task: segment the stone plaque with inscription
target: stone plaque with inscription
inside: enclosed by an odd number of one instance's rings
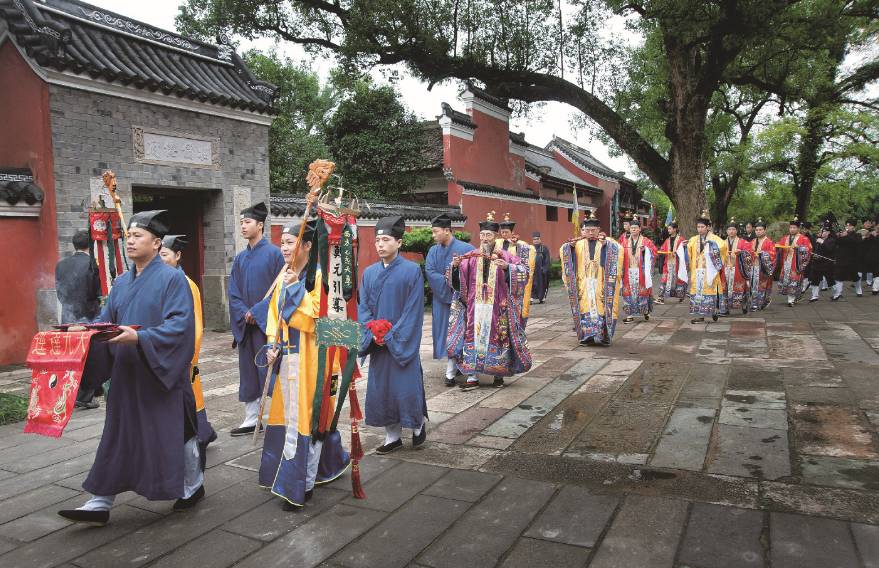
[[[184,133],[166,132],[140,127],[133,127],[133,133],[135,158],[139,161],[147,163],[166,164],[183,164],[198,167],[219,167],[219,140]]]

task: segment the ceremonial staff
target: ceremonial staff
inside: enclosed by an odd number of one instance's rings
[[[293,271],[293,265],[299,253],[307,223],[313,204],[317,199],[323,186],[327,182],[335,167],[335,163],[325,160],[316,160],[310,164],[307,180],[310,190],[306,197],[306,204],[290,263],[287,269]],[[265,404],[267,398],[273,364],[267,366],[266,374],[260,401],[256,424],[253,435],[253,443],[256,444],[262,423]],[[278,348],[280,344],[280,330],[286,298],[285,294],[279,307],[276,329],[278,334],[274,347]],[[283,286],[283,281],[278,284]]]
[[[128,234],[127,226],[125,222],[121,199],[118,195],[117,188],[117,181],[115,173],[111,170],[106,170],[102,175],[102,180],[112,199],[119,218],[124,238],[127,242]],[[120,251],[124,262],[126,271],[128,271],[129,267],[124,245]],[[110,223],[109,238],[112,242],[113,238],[112,223]]]

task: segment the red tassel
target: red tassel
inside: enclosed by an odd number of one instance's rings
[[[349,390],[349,397],[350,417],[352,422],[363,420],[363,414],[359,402],[357,392],[355,387],[355,383],[352,379]]]
[[[358,426],[356,423],[352,423],[351,430],[351,450],[350,454],[353,462],[358,462],[364,455],[363,449],[361,443]]]
[[[352,493],[354,498],[359,499],[365,499],[366,496],[361,483],[359,464],[356,462],[352,462]]]

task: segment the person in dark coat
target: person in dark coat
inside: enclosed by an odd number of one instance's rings
[[[872,289],[873,295],[879,294],[879,287],[877,287],[875,275],[879,274],[879,240],[874,222],[868,219],[863,222],[862,237],[863,235],[861,271],[866,282],[867,287]]]
[[[99,300],[100,292],[100,285],[97,265],[89,253],[89,233],[85,230],[80,230],[75,233],[72,239],[75,253],[59,261],[55,268],[56,291],[62,307],[61,323],[73,323],[85,321],[90,321],[98,315],[100,308]]]
[[[841,291],[841,286],[837,286],[834,277],[834,262],[836,254],[836,239],[833,234],[830,225],[825,225],[820,230],[815,242],[813,255],[807,270],[808,280],[811,285],[811,294],[810,303],[818,300],[821,281],[825,280],[828,286],[833,288],[833,299],[837,299]]]
[[[71,323],[91,321],[98,315],[100,308],[99,298],[101,290],[97,265],[89,253],[90,243],[89,233],[85,230],[78,230],[72,238],[74,254],[59,261],[55,270],[56,291],[62,307],[60,323]],[[75,404],[77,408],[93,409],[99,406],[95,398],[96,389],[83,386],[78,391]]]
[[[845,230],[838,233],[836,241],[837,251],[837,261],[834,275],[837,282],[850,282],[855,283],[857,296],[861,296],[860,279],[858,272],[859,262],[863,240],[855,225],[856,221],[851,219],[846,222]],[[839,293],[834,294],[834,300],[839,298],[843,292],[838,284]]]
[[[550,275],[551,261],[549,249],[542,242],[541,236],[540,232],[533,232],[532,237],[532,242],[535,249],[535,257],[534,278],[531,293],[532,299],[539,301],[542,305],[547,297]]]

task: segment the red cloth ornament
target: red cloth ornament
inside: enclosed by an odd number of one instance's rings
[[[107,332],[101,329],[91,329],[84,331],[47,331],[37,333],[33,338],[27,358],[27,365],[32,371],[32,380],[28,412],[24,432],[38,434],[51,437],[60,437],[72,414],[88,354],[92,336]]]
[[[375,341],[378,345],[382,345],[384,342],[384,338],[388,331],[392,328],[392,324],[386,320],[374,320],[367,323],[366,326],[372,333]]]

